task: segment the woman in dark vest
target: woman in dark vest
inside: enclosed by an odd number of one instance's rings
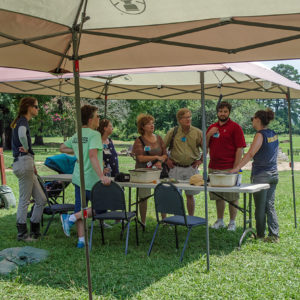
[[[251,119],[253,128],[257,131],[250,148],[236,168],[230,171],[233,172],[237,172],[248,162],[253,158],[252,170],[251,177],[252,183],[267,183],[271,186],[269,189],[254,193],[256,226],[258,238],[265,238],[266,220],[268,225],[268,236],[264,241],[279,242],[279,228],[277,215],[275,209],[275,192],[278,181],[277,159],[279,143],[277,134],[272,130],[268,128],[268,123],[274,119],[274,112],[268,108],[266,111],[262,110],[257,111]]]
[[[26,97],[20,100],[18,114],[14,121],[10,124],[13,129],[12,136],[12,147],[14,160],[13,165],[13,171],[19,182],[19,200],[17,212],[17,228],[18,232],[17,239],[19,240],[28,241],[36,239],[40,236],[40,222],[47,199],[37,179],[37,172],[34,163],[34,153],[32,149],[31,139],[28,122],[34,117],[38,115],[39,108],[37,99],[32,97]],[[30,238],[27,233],[27,210],[31,197],[33,198],[35,203],[30,220]]]

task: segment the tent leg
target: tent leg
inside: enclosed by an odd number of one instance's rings
[[[297,228],[297,224],[296,207],[295,187],[294,168],[293,148],[292,133],[291,114],[291,108],[290,95],[290,91],[288,88],[288,92],[286,96],[288,105],[288,111],[289,129],[290,148],[291,160],[291,169],[292,181],[293,199],[294,217],[294,222],[295,228]]]
[[[78,51],[80,36],[80,32],[78,32],[74,24],[72,32],[73,54],[73,69],[75,88],[75,94],[76,116],[77,122],[76,126],[78,139],[79,160],[80,180],[81,204],[81,209],[83,217],[84,230],[85,244],[86,268],[88,283],[89,299],[92,300],[92,286],[91,282],[90,261],[89,257],[88,234],[87,225],[85,211],[86,213],[86,199],[85,190],[84,169],[83,156],[82,133],[81,108],[80,99],[79,67]],[[85,7],[82,13],[83,21],[87,2],[85,2]],[[80,3],[83,4],[83,1]]]
[[[206,230],[206,244],[207,266],[207,271],[209,271],[210,267],[210,262],[209,258],[210,254],[209,239],[209,232],[208,217],[208,213],[207,192],[207,171],[206,146],[206,139],[207,138],[203,138],[203,172],[204,186],[205,204],[205,208]],[[201,101],[202,123],[202,128],[203,136],[205,137],[206,135],[206,124],[205,107],[205,103],[204,82],[204,71],[200,72],[201,94]]]

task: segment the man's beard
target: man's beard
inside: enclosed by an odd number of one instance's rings
[[[226,122],[229,118],[229,116],[227,117],[219,117],[218,115],[218,120],[222,122]]]

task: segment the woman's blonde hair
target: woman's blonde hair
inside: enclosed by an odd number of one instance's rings
[[[35,105],[35,103],[37,100],[36,98],[32,97],[25,97],[21,99],[19,105],[18,112],[17,116],[10,125],[11,128],[15,128],[16,127],[16,123],[20,117],[26,115],[28,111],[28,108]]]
[[[153,116],[149,114],[143,114],[143,113],[137,116],[137,126],[138,132],[142,135],[144,134],[144,130],[143,127],[151,121],[153,121],[154,122],[155,120]]]

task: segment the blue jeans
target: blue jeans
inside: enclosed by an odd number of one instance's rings
[[[255,210],[256,228],[258,237],[264,237],[266,228],[266,218],[267,220],[269,234],[267,235],[279,237],[279,228],[277,215],[275,209],[275,192],[278,181],[278,171],[265,171],[251,177],[252,183],[268,183],[271,188],[255,193],[254,194]]]

